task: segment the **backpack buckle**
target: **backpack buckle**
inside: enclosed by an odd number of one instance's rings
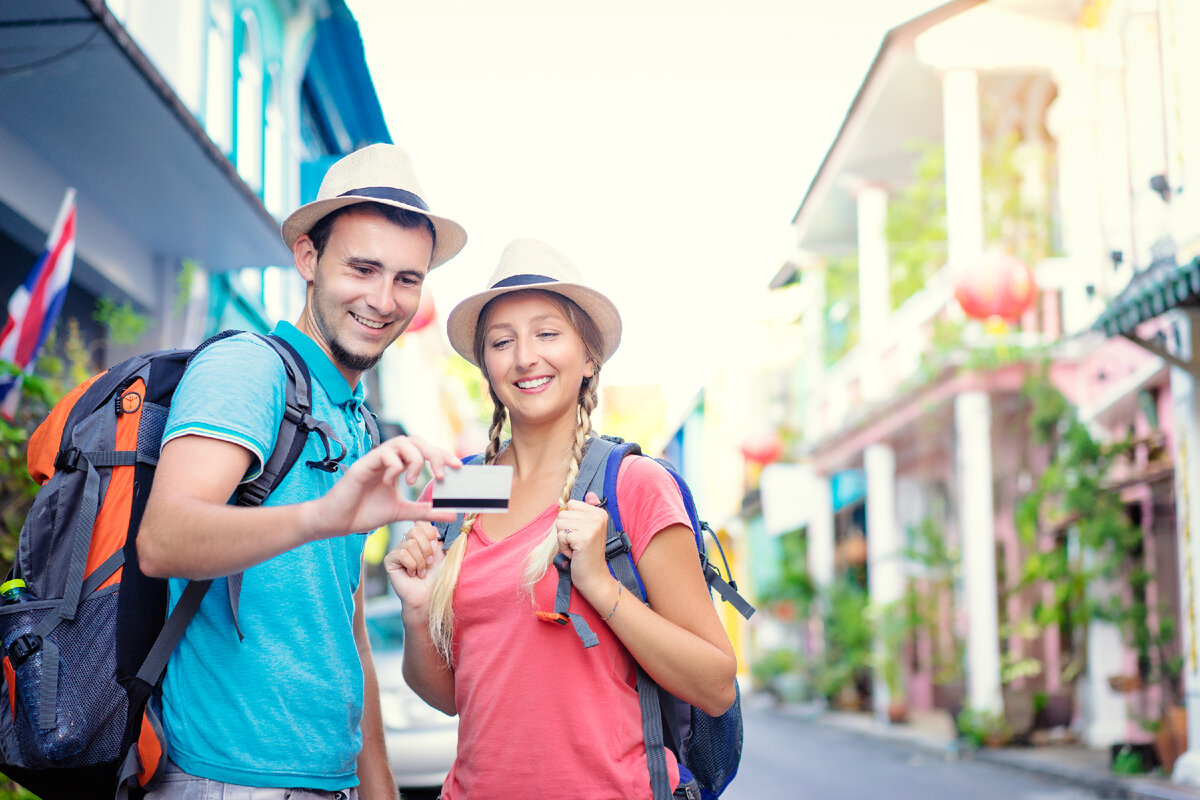
[[[55,471],[65,471],[69,472],[78,470],[82,455],[82,451],[77,448],[71,448],[64,451],[60,451],[56,457],[54,463]]]
[[[237,501],[238,505],[247,506],[255,506],[262,505],[268,494],[267,487],[261,486],[254,482],[240,486],[237,497]]]
[[[42,638],[34,634],[27,633],[19,636],[10,644],[8,651],[10,660],[14,668],[22,664],[42,647]]]
[[[605,556],[606,560],[610,560],[624,553],[629,552],[631,548],[627,538],[619,531],[605,541]]]

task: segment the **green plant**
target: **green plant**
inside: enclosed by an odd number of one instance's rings
[[[38,800],[37,796],[12,781],[0,776],[0,800]]]
[[[859,339],[859,322],[858,261],[856,252],[845,255],[827,258],[825,269],[825,289],[826,303],[822,311],[827,330],[824,364],[831,365],[838,361],[856,345]]]
[[[872,661],[873,627],[866,612],[868,601],[866,590],[848,576],[844,576],[831,583],[823,605],[825,609],[825,644],[824,657],[817,678],[819,691],[827,697],[834,697],[843,689],[855,685],[868,676]]]
[[[906,647],[912,634],[920,626],[920,620],[916,612],[917,594],[910,588],[901,599],[886,604],[869,606],[868,611],[873,623],[877,639],[877,645],[873,654],[872,663],[887,687],[889,699],[896,700],[906,700],[903,663]]]
[[[1114,774],[1123,775],[1130,775],[1143,774],[1147,772],[1146,766],[1143,757],[1126,743],[1114,755],[1111,762],[1111,770]]]
[[[799,665],[799,658],[793,650],[785,648],[778,648],[769,651],[756,658],[751,665],[751,677],[757,687],[764,690],[770,689],[775,679],[782,675],[790,673],[798,669]]]
[[[918,291],[924,287],[946,260],[948,239],[946,221],[945,161],[943,145],[918,141],[907,143],[907,148],[916,152],[916,162],[913,181],[889,198],[885,234],[889,247],[890,293],[892,308],[897,308]]]
[[[807,540],[802,530],[787,531],[779,537],[779,571],[769,585],[759,594],[760,600],[768,606],[776,617],[785,623],[807,619],[817,594],[816,587],[807,569]]]
[[[1163,710],[1180,701],[1182,657],[1170,653],[1176,637],[1176,622],[1163,606],[1152,616],[1145,600],[1153,574],[1146,568],[1143,547],[1144,531],[1131,518],[1109,475],[1114,465],[1131,453],[1131,440],[1103,442],[1079,419],[1075,409],[1050,381],[1045,367],[1031,375],[1023,391],[1030,401],[1030,423],[1034,442],[1050,447],[1052,458],[1033,490],[1018,504],[1016,522],[1023,542],[1031,549],[1024,562],[1017,590],[1033,586],[1048,588],[1030,608],[1031,635],[1055,626],[1068,649],[1062,679],[1069,684],[1083,672],[1087,654],[1086,630],[1093,619],[1114,623],[1136,656],[1141,683],[1162,685]],[[1094,587],[1106,583],[1124,588],[1107,593],[1097,592]]]
[[[911,586],[911,619],[914,626],[923,629],[932,644],[932,669],[935,683],[948,684],[963,680],[964,670],[965,643],[950,620],[944,618],[945,610],[953,607],[954,594],[960,568],[960,558],[957,549],[950,546],[943,529],[933,517],[929,516],[907,530],[907,544],[902,556],[916,568],[917,583]]]
[[[1011,737],[1011,731],[1003,714],[998,712],[979,709],[965,708],[957,715],[956,724],[960,737],[973,747],[992,746],[1006,743]]]
[[[59,348],[57,329],[47,338],[33,372],[22,376],[20,388],[20,400],[12,420],[0,416],[0,561],[9,565],[15,560],[18,536],[38,487],[29,475],[26,460],[27,443],[31,435],[58,399],[92,373],[92,366],[77,323],[74,319],[67,319],[67,336]],[[10,362],[0,361],[0,374],[21,374],[20,370]]]
[[[135,311],[130,303],[118,304],[111,299],[102,297],[97,302],[92,318],[105,327],[109,338],[115,343],[123,345],[132,345],[138,341],[149,325],[149,318]]]

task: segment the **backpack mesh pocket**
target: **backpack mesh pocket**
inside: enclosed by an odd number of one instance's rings
[[[686,766],[701,785],[703,799],[715,798],[726,788],[737,772],[743,745],[743,724],[740,706],[740,691],[735,682],[736,698],[732,707],[719,717],[713,717],[693,707],[691,717],[691,733],[684,759]]]
[[[127,714],[127,694],[116,678],[115,632],[118,596],[117,591],[107,591],[83,601],[74,620],[61,622],[47,637],[59,647],[59,661],[55,727],[43,732],[39,724],[40,692],[43,678],[44,654],[40,649],[19,666],[14,665],[16,680],[16,701],[13,709],[0,704],[0,714],[7,716],[4,727],[10,724],[19,752],[9,754],[18,765],[31,768],[89,766],[117,759]],[[6,649],[21,634],[30,632],[48,616],[54,614],[53,600],[0,608],[0,635]],[[9,688],[6,684],[0,698],[9,699]]]

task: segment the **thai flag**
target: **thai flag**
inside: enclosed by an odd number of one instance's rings
[[[22,285],[16,289],[9,301],[7,321],[0,333],[0,359],[15,364],[25,375],[32,372],[39,351],[59,315],[67,292],[74,257],[76,225],[75,190],[68,188],[57,218],[51,231],[44,250]],[[20,394],[22,374],[0,376],[0,412],[8,421],[13,419]]]

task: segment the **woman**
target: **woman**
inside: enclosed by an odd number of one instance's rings
[[[486,291],[464,300],[450,313],[448,330],[453,348],[482,370],[495,408],[485,462],[513,466],[513,492],[507,512],[466,517],[461,534],[443,557],[434,529],[423,523],[387,559],[388,575],[404,606],[406,680],[430,705],[460,717],[458,756],[442,790],[445,800],[504,798],[646,799],[651,797],[635,678],[635,659],[662,688],[715,716],[734,703],[736,659],[705,586],[688,518],[673,480],[653,459],[629,458],[622,463],[617,484],[618,500],[650,605],[624,592],[608,570],[603,552],[608,516],[591,492],[584,502],[569,499],[591,427],[590,416],[597,403],[599,371],[620,342],[621,317],[609,298],[584,285],[573,265],[558,252],[537,240],[521,239],[507,246]],[[569,557],[573,590],[571,611],[582,615],[601,642],[586,650],[571,627],[542,622],[535,612],[553,609],[557,573],[548,567],[559,551]],[[677,765],[668,753],[672,787],[678,783]],[[502,441],[506,420],[512,439]]]

